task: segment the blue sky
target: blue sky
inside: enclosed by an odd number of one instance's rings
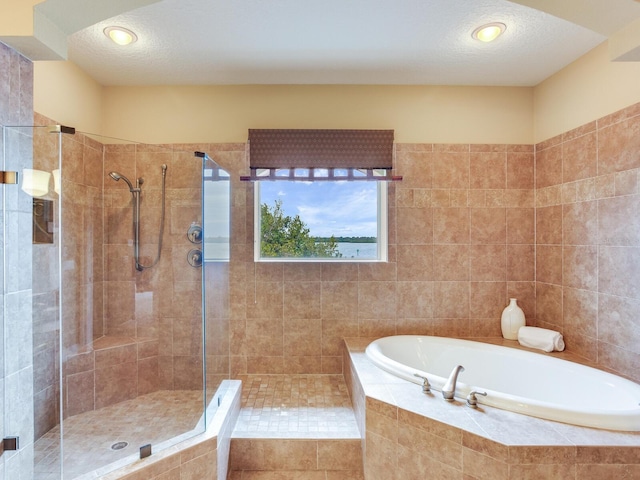
[[[295,181],[262,181],[260,185],[261,204],[274,205],[276,199],[282,200],[282,206],[286,215],[292,216],[299,215],[308,227],[312,236],[377,236],[377,182],[359,181],[360,182],[332,181],[309,182]]]

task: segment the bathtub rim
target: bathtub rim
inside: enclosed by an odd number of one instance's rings
[[[496,391],[479,386],[472,386],[459,379],[456,390],[456,399],[463,401],[472,390],[486,391],[489,395],[485,397],[479,396],[477,398],[479,404],[551,421],[589,428],[638,433],[640,429],[640,404],[633,409],[602,409],[594,412],[590,409],[576,407],[569,410],[559,405]],[[393,335],[373,339],[364,350],[369,361],[378,368],[405,381],[420,385],[423,381],[413,375],[417,373],[427,377],[435,390],[439,392],[446,381],[443,377],[408,366],[383,355],[377,345],[390,339],[413,338],[421,337],[440,343],[452,342],[456,345],[477,349],[481,348],[493,351],[503,351],[507,349],[514,355],[521,357],[534,355],[539,357],[543,364],[552,365],[556,362],[568,363],[580,369],[588,369],[598,375],[613,376],[620,383],[638,389],[640,385],[615,373],[607,372],[601,369],[554,355],[547,354],[524,348],[515,348],[511,345],[498,345],[494,343],[484,342],[479,339],[461,339],[453,337],[443,337],[428,335]]]

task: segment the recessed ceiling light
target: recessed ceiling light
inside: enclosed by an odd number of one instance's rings
[[[128,45],[137,41],[137,37],[135,33],[125,28],[121,27],[113,26],[109,26],[104,29],[104,34],[109,38],[115,43],[123,46]]]
[[[506,29],[506,25],[502,23],[498,22],[486,24],[475,29],[472,34],[473,38],[483,42],[490,42],[494,40],[500,36]]]

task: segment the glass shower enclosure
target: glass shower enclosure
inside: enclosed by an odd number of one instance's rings
[[[18,449],[3,451],[5,479],[20,471],[21,478],[70,479],[92,472],[104,473],[164,449],[205,430],[207,409],[222,379],[228,378],[228,363],[221,368],[219,335],[228,311],[228,234],[225,260],[224,234],[207,235],[208,229],[221,222],[205,219],[229,209],[229,188],[220,198],[220,186],[228,176],[206,154],[168,145],[148,145],[77,132],[64,126],[2,127],[3,171],[17,172],[17,184],[3,184],[1,221],[2,273],[1,318],[3,335],[0,392],[3,437],[16,439]],[[202,197],[214,187],[221,205],[205,204]]]

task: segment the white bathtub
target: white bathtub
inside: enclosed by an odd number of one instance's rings
[[[422,380],[415,377],[416,373],[427,376],[434,390],[440,391],[451,371],[457,365],[462,365],[465,369],[459,376],[455,395],[463,400],[472,389],[487,392],[487,397],[477,396],[478,403],[531,416],[583,426],[625,431],[640,431],[640,385],[611,374],[575,363],[544,355],[507,347],[451,338],[407,335],[381,338],[369,344],[366,350],[367,357],[379,368],[411,382],[421,384]]]

